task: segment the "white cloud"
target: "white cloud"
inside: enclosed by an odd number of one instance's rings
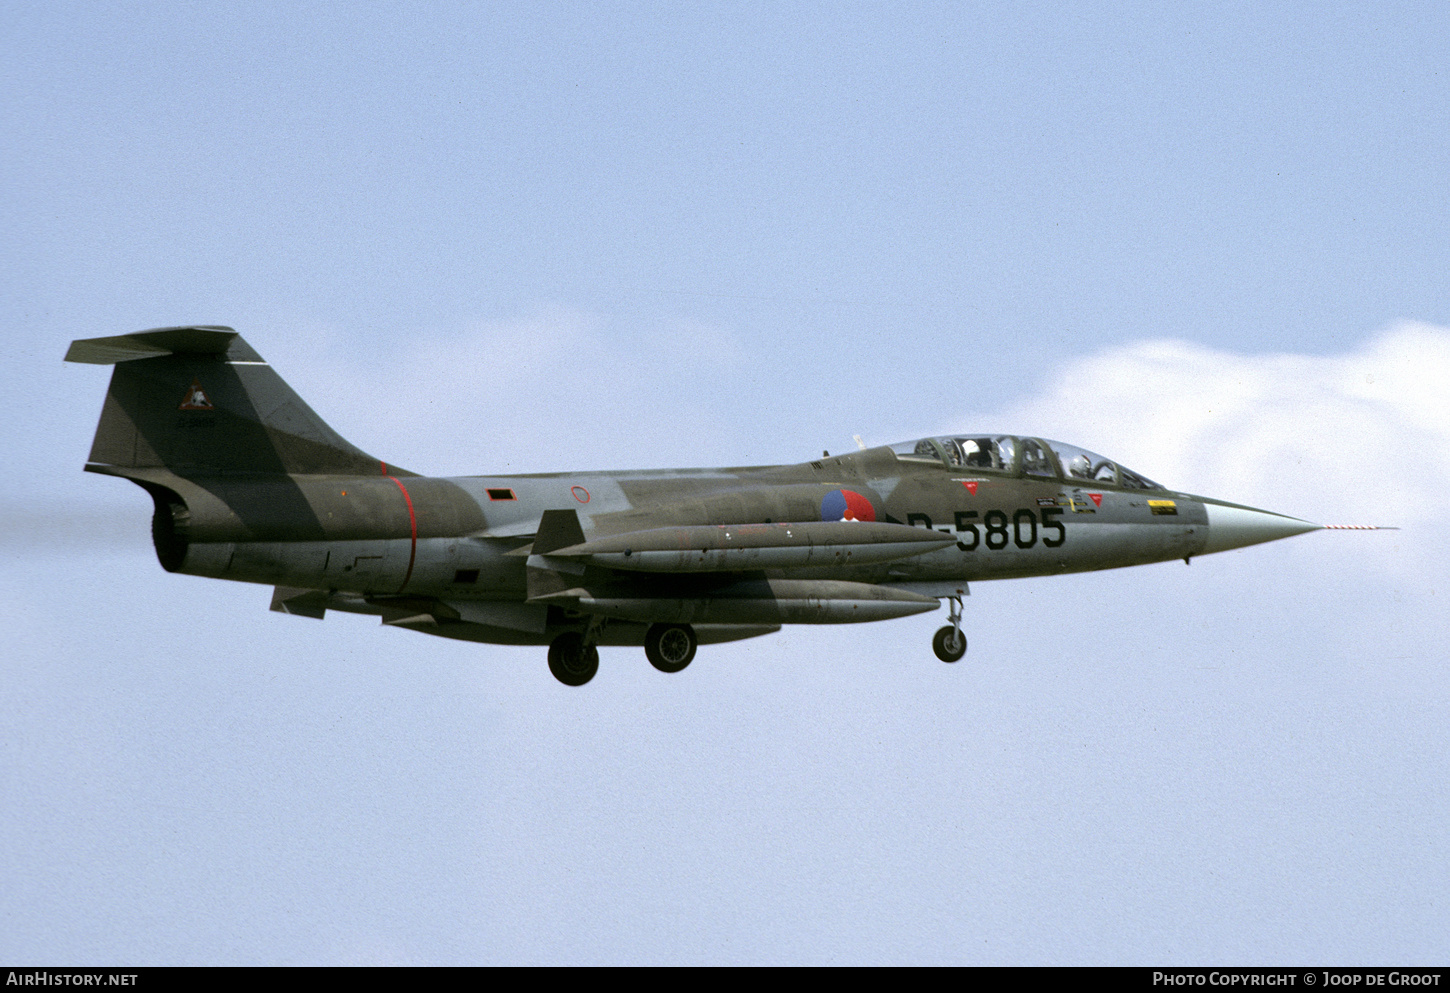
[[[1374,336],[1352,353],[1330,356],[1232,354],[1178,341],[1142,342],[1071,362],[1045,389],[991,420],[1015,431],[1030,432],[1095,449],[1171,487],[1232,500],[1321,522],[1396,525],[1409,529],[1436,526],[1450,474],[1450,330],[1420,323],[1401,323]]]

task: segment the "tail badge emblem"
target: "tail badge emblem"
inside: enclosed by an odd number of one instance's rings
[[[200,384],[199,379],[194,378],[179,407],[180,410],[210,410],[215,409]]]

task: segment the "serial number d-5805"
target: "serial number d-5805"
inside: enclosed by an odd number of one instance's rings
[[[975,550],[984,544],[987,549],[998,550],[1006,548],[1009,541],[1021,549],[1033,548],[1039,540],[1040,531],[1043,546],[1054,548],[1063,545],[1066,535],[1065,525],[1057,519],[1064,512],[1063,508],[1048,507],[1038,509],[1022,508],[1012,511],[1010,518],[1004,510],[991,510],[979,515],[979,511],[958,511],[954,513],[955,531],[964,536],[957,541],[957,547],[965,552]],[[907,520],[908,525],[932,528],[933,523],[929,515],[922,513],[908,513]]]

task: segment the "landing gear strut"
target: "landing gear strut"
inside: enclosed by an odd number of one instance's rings
[[[942,662],[955,663],[963,657],[967,649],[967,641],[961,630],[962,608],[961,596],[950,596],[949,601],[949,618],[950,624],[939,629],[933,637],[933,651]]]
[[[598,650],[595,645],[586,642],[584,634],[570,631],[559,635],[551,644],[548,651],[548,662],[551,673],[561,682],[570,686],[582,686],[591,680],[597,672],[599,659]]]
[[[679,672],[689,665],[695,655],[697,647],[697,637],[691,625],[653,624],[645,634],[644,645],[647,657],[651,664],[660,671],[670,673]]]

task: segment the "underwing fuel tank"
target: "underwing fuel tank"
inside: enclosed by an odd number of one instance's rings
[[[597,539],[550,552],[551,556],[585,560],[594,565],[622,570],[663,573],[719,572],[871,564],[924,554],[953,544],[956,538],[927,529],[883,522],[809,522],[772,524],[670,527],[640,531]]]
[[[939,601],[933,597],[877,585],[842,581],[765,579],[745,581],[711,591],[709,598],[614,598],[585,596],[578,599],[578,608],[588,613],[621,619],[673,623],[770,624],[817,624],[854,623],[898,618],[938,609]]]

